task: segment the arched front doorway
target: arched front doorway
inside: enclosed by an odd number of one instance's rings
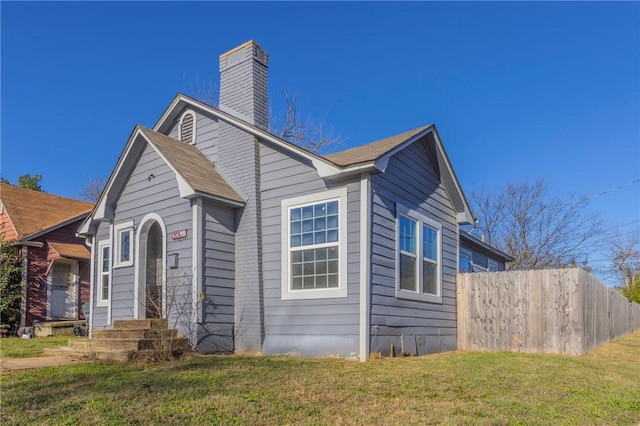
[[[166,310],[165,301],[165,285],[166,277],[165,273],[166,253],[166,234],[164,224],[159,216],[154,214],[143,217],[138,235],[138,259],[136,271],[136,290],[137,300],[135,317],[140,318],[162,318]]]
[[[145,318],[162,318],[163,310],[163,276],[162,241],[162,232],[160,227],[157,222],[153,222],[147,233],[145,278],[146,301]]]

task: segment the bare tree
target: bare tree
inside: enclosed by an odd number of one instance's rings
[[[609,243],[609,253],[612,259],[612,269],[615,275],[622,281],[622,285],[619,289],[621,293],[631,301],[640,302],[640,228],[625,234],[618,233]]]
[[[185,72],[183,75],[183,87],[186,93],[198,100],[208,105],[216,107],[218,104],[218,89],[215,84],[214,85],[210,78],[207,82],[201,81],[197,75],[194,81],[190,80]]]
[[[297,103],[298,97],[297,91],[292,94],[286,89],[284,95],[286,106],[286,111],[282,123],[272,112],[270,120],[270,132],[291,143],[306,149],[314,153],[325,153],[337,150],[345,139],[338,134],[334,134],[333,128],[325,126],[324,120],[316,121],[308,116],[304,117],[300,114]]]
[[[334,132],[333,128],[325,125],[324,120],[315,121],[309,116],[303,116],[300,112],[298,106],[298,92],[291,93],[287,88],[284,93],[286,109],[282,120],[270,110],[269,119],[270,127],[269,131],[280,138],[314,153],[322,154],[338,150],[345,139]],[[185,72],[183,76],[185,92],[204,103],[216,107],[218,103],[218,88],[209,80],[203,83],[197,75],[194,80],[189,79]]]
[[[479,218],[478,228],[483,234],[486,241],[514,257],[515,261],[507,265],[509,269],[515,270],[573,266],[586,267],[591,246],[589,241],[600,232],[600,224],[597,216],[588,214],[585,209],[588,202],[585,198],[577,199],[566,202],[551,196],[543,180],[539,179],[533,183],[509,184],[502,190],[494,193],[473,192],[471,198]]]
[[[91,178],[80,188],[78,196],[82,199],[91,202],[96,203],[99,199],[104,188],[106,184],[106,181],[103,177],[99,176],[97,177]]]

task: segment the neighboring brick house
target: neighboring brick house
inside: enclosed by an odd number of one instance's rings
[[[213,107],[178,93],[152,129],[135,127],[96,206],[79,231],[94,247],[91,278],[92,306],[90,323],[93,329],[111,328],[115,320],[165,316],[203,352],[260,352],[265,354],[294,353],[316,356],[338,355],[366,360],[373,351],[387,355],[392,347],[416,354],[453,350],[457,347],[456,283],[460,242],[459,225],[475,222],[434,124],[428,125],[382,140],[326,156],[317,155],[268,133],[267,69],[269,56],[252,40],[220,56],[220,107]]]
[[[30,190],[3,183],[0,186],[0,225],[4,241],[15,241],[21,249],[23,262],[22,280],[27,284],[25,289],[20,326],[31,326],[34,321],[40,321],[84,318],[81,309],[81,304],[89,302],[89,286],[90,252],[83,238],[77,238],[76,233],[80,225],[93,208],[94,204],[37,191]]]

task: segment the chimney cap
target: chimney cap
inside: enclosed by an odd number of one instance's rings
[[[233,54],[234,53],[243,49],[250,46],[254,46],[260,49],[260,47],[259,43],[253,40],[250,40],[220,55],[220,59],[222,59]]]

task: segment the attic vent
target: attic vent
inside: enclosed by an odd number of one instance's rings
[[[188,143],[195,144],[195,112],[188,110],[182,116],[180,120],[179,131],[180,129],[180,141]]]

